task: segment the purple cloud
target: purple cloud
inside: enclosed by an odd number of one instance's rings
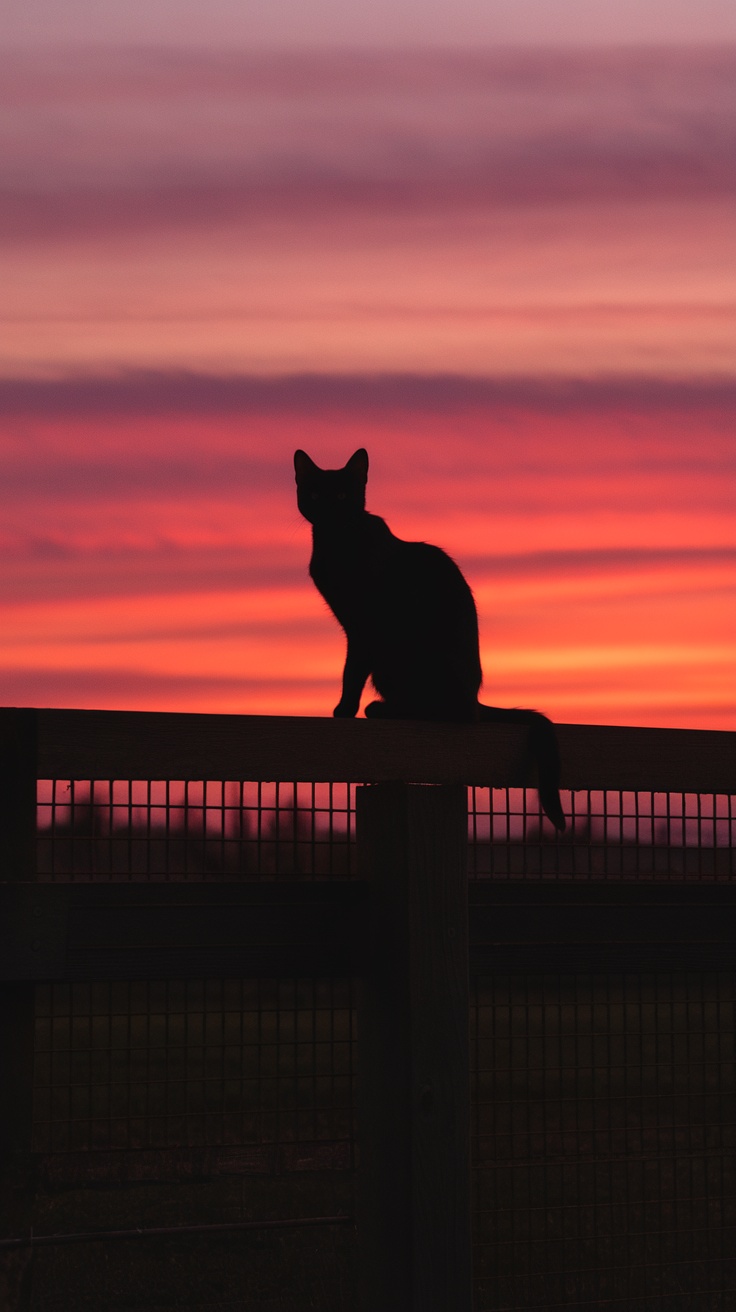
[[[150,51],[27,56],[0,64],[0,83],[9,125],[0,154],[0,231],[7,240],[53,239],[250,221],[276,215],[297,221],[334,214],[413,213],[555,202],[730,197],[736,192],[736,48],[702,50],[375,54],[350,52],[254,55]]]
[[[736,380],[717,378],[610,377],[606,378],[483,377],[455,374],[299,374],[275,377],[199,374],[189,371],[126,371],[109,376],[80,375],[57,379],[0,378],[0,416],[170,415],[305,414],[334,411],[362,414],[409,410],[429,413],[512,406],[554,415],[627,406],[642,411],[669,409],[694,412],[704,407],[732,410],[736,402]]]

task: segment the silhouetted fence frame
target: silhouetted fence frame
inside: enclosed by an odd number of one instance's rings
[[[513,787],[535,784],[524,729],[506,725],[462,726],[301,718],[19,709],[0,712],[0,1142],[3,1166],[0,1207],[5,1235],[23,1236],[33,1223],[32,1111],[34,992],[37,982],[303,975],[359,976],[359,1223],[365,1308],[387,1312],[468,1312],[472,1308],[468,1019],[470,974],[509,970],[585,970],[732,969],[736,964],[736,883],[564,880],[467,881],[468,819],[465,785]],[[366,784],[357,792],[358,879],[280,879],[130,883],[47,883],[37,880],[37,780],[294,780]],[[560,725],[563,788],[736,794],[736,733]],[[29,1297],[21,1264],[6,1286],[6,1305],[24,1308]]]

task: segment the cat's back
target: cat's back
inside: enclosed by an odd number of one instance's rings
[[[377,614],[394,624],[425,628],[430,619],[455,623],[466,617],[472,623],[475,618],[475,605],[470,588],[456,562],[441,547],[425,542],[402,539],[393,533],[384,519],[364,511],[349,530],[336,536],[316,534],[310,571],[313,580],[342,622],[362,606],[368,605]]]
[[[394,563],[412,575],[417,581],[426,580],[429,584],[440,587],[444,590],[456,591],[460,595],[472,596],[470,588],[458,565],[446,551],[438,546],[425,542],[399,539],[394,537]]]
[[[477,612],[472,592],[460,568],[448,553],[438,546],[426,542],[405,540],[393,536],[381,574],[382,603],[392,621],[398,628],[411,630],[425,640],[446,642],[448,632],[466,633],[471,642],[477,641]]]
[[[426,718],[429,706],[443,719],[472,719],[481,677],[477,614],[473,594],[458,565],[447,552],[433,544],[394,538],[381,587],[375,591],[372,613],[374,687],[388,704],[404,708],[402,713]]]

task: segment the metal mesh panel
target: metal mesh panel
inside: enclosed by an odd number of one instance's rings
[[[469,789],[470,879],[564,878],[663,879],[732,879],[736,874],[736,797],[719,794],[664,793],[651,791],[583,790],[561,794],[569,828],[560,836],[541,815],[535,790],[476,787]]]
[[[42,880],[195,880],[270,877],[350,877],[355,875],[355,784],[277,783],[202,781],[91,781],[41,780],[38,787],[38,869]],[[469,788],[470,878],[565,878],[730,879],[736,875],[736,799],[729,795],[579,790],[562,794],[569,830],[560,836],[540,814],[536,790]]]
[[[100,781],[41,780],[38,786],[38,866],[40,878],[56,880],[202,880],[266,876],[349,877],[354,871],[355,785],[345,784],[232,782],[214,781]]]
[[[228,1144],[352,1142],[355,1020],[351,981],[278,979],[94,983],[37,987],[34,1110],[34,1148],[41,1152],[179,1147]]]
[[[531,1312],[536,1309],[604,1307],[615,1312],[702,1312],[736,1306],[736,1089],[734,979],[730,974],[685,973],[634,975],[509,975],[477,980],[472,1009],[475,1253],[478,1312]]]

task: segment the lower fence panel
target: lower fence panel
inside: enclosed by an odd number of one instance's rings
[[[35,1070],[34,1149],[46,1153],[98,1150],[129,1150],[200,1147],[343,1144],[346,1152],[352,1140],[355,1027],[351,980],[298,979],[191,980],[125,981],[41,985],[37,988]]]
[[[330,1219],[321,1224],[207,1233],[206,1225],[353,1217],[355,1014],[351,979],[231,979],[46,985],[37,988],[34,1112],[34,1146],[39,1167],[35,1228],[40,1235],[182,1227],[177,1235],[55,1244],[35,1249],[31,1312],[45,1312],[72,1305],[81,1312],[154,1312],[172,1307],[211,1312],[247,1308],[256,1312],[347,1311],[356,1305],[355,1226]]]
[[[80,1312],[162,1312],[175,1307],[190,1312],[353,1312],[358,1305],[355,1231],[357,1028],[355,980],[334,978],[113,980],[37,986],[34,1108],[35,1230],[40,1235],[182,1227],[179,1235],[55,1244],[34,1248],[31,1312],[74,1306]],[[475,1291],[477,1312],[585,1312],[725,1312],[736,1307],[736,1081],[734,976],[729,970],[499,971],[497,960],[472,982],[471,1045]],[[42,779],[38,785],[37,871],[41,882],[61,884],[316,880],[353,881],[358,873],[354,784]],[[733,794],[577,790],[563,795],[569,830],[559,837],[541,817],[535,790],[472,788],[469,796],[470,884],[539,880],[730,882],[736,873],[736,803]],[[207,1225],[318,1219],[334,1218],[318,1226],[206,1233]],[[360,969],[352,957],[339,971]]]
[[[476,979],[472,1007],[475,1270],[478,1312],[519,1312],[604,1308],[609,1312],[710,1312],[736,1306],[736,1142],[735,981],[732,973],[510,974]]]
[[[471,1013],[474,1255],[477,1312],[607,1308],[607,1312],[718,1312],[736,1305],[736,985],[732,972],[627,973],[504,973],[473,980]],[[34,1122],[39,1181],[35,1229],[42,1233],[353,1215],[355,1175],[356,1018],[353,980],[284,979],[54,985],[38,987]],[[355,1228],[328,1223],[318,1228],[168,1236],[123,1244],[106,1241],[37,1249],[34,1259],[33,1312],[59,1307],[60,1290],[72,1291],[78,1309],[147,1312],[165,1308],[346,1311],[357,1306]]]

